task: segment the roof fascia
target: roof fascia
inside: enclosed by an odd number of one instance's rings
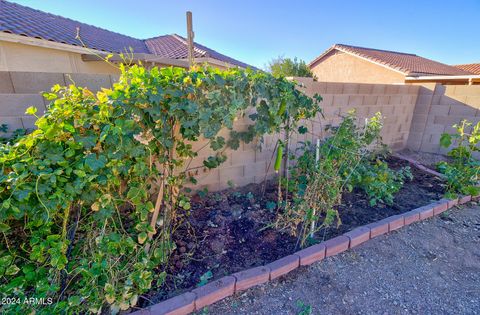
[[[317,63],[319,61],[334,49],[335,49],[335,46],[333,46],[327,49],[327,50],[317,57],[312,61],[307,65],[311,68],[315,63]]]
[[[167,58],[158,56],[153,54],[135,53],[129,56],[123,57],[118,54],[113,54],[108,60],[112,62],[121,63],[127,61],[136,62],[140,61],[147,62],[151,62],[165,65],[181,67],[186,68],[189,66],[187,61],[180,59]],[[101,54],[82,54],[82,60],[85,62],[99,61],[103,61],[108,55],[102,52]]]
[[[218,66],[222,66],[228,68],[234,68],[236,67],[244,69],[243,67],[226,62],[215,59],[211,57],[202,57],[200,58],[196,58],[194,59],[195,63],[207,63]]]
[[[477,80],[480,79],[480,75],[432,75],[430,76],[414,76],[416,77],[408,76],[404,79],[407,80],[412,81],[427,80],[460,80],[473,79]]]
[[[0,32],[0,41],[15,43],[39,47],[44,48],[53,49],[83,54],[88,53],[96,53],[103,54],[106,52],[73,45],[61,43],[56,42],[43,39],[36,38],[30,37],[14,34],[4,32]]]

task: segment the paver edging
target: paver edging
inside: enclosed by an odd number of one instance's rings
[[[198,311],[205,307],[243,290],[268,282],[288,273],[301,266],[309,265],[330,256],[336,255],[376,237],[399,229],[410,224],[436,216],[457,205],[480,199],[480,196],[463,196],[453,199],[442,199],[404,213],[392,216],[363,226],[357,227],[350,231],[336,237],[311,246],[279,259],[264,266],[254,267],[208,283],[204,286],[174,297],[144,309],[131,313],[133,315],[179,315],[188,314],[194,311]],[[422,165],[421,169],[427,172],[430,170]],[[179,305],[176,310],[173,305]],[[410,162],[420,168],[416,163]],[[239,285],[237,289],[237,281],[239,281]]]

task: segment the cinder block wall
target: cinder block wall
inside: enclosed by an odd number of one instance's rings
[[[415,108],[408,143],[408,148],[418,151],[433,153],[446,153],[446,149],[440,148],[439,141],[442,133],[447,132],[455,132],[452,126],[464,119],[477,123],[480,119],[480,85],[444,85],[432,83],[420,85],[419,94]]]
[[[293,136],[291,140],[293,150],[299,142],[307,140],[313,141],[324,136],[323,130],[327,124],[339,124],[341,115],[352,109],[356,109],[358,117],[362,120],[371,117],[377,112],[381,112],[385,117],[383,133],[383,141],[397,150],[406,146],[419,86],[398,85],[316,82],[308,78],[295,78],[304,85],[303,89],[306,94],[312,96],[317,93],[323,96],[322,107],[326,118],[319,116],[305,123],[309,130],[307,134]],[[86,86],[95,91],[103,87],[110,87],[117,77],[113,75],[13,72],[0,72],[0,123],[7,123],[12,130],[19,128],[34,128],[34,119],[24,114],[26,108],[33,105],[38,107],[40,114],[47,104],[40,95],[40,91],[47,91],[55,84],[68,84],[72,81],[81,86]],[[264,137],[263,141],[257,140],[249,144],[243,144],[237,151],[227,150],[225,153],[229,159],[217,169],[209,170],[202,167],[202,161],[212,154],[207,141],[202,139],[192,144],[195,150],[199,150],[198,157],[186,163],[192,174],[198,178],[198,184],[193,188],[198,189],[206,187],[211,191],[227,188],[231,184],[239,186],[254,182],[258,183],[273,175],[273,165],[269,166],[277,140],[282,135],[269,135]],[[251,122],[247,113],[244,118],[239,119],[233,127],[237,130],[245,130]],[[224,136],[228,138],[228,131],[224,130]]]
[[[268,163],[270,160],[277,140],[279,136],[276,135],[272,136],[266,136],[263,143],[258,139],[248,144],[242,143],[240,147],[236,150],[227,149],[224,153],[228,158],[220,167],[210,170],[202,166],[205,159],[214,154],[208,145],[208,141],[204,139],[200,139],[192,144],[193,149],[198,152],[198,156],[192,160],[185,163],[185,169],[190,169],[190,175],[197,177],[198,185],[187,185],[195,189],[201,189],[206,188],[210,191],[215,191],[225,189],[232,185],[237,186],[243,186],[250,183],[261,183],[265,178],[269,178],[274,174],[273,167],[273,163],[268,169]],[[242,118],[234,123],[234,129],[238,131],[246,131],[248,126],[252,122],[247,118]],[[223,130],[220,134],[226,138],[229,136],[229,130]]]
[[[50,91],[51,87],[56,84],[65,85],[75,83],[80,86],[85,86],[94,91],[98,91],[102,87],[110,88],[118,76],[105,74],[88,74],[74,73],[70,74],[58,73],[26,72],[14,72],[0,71],[0,124],[7,124],[11,133],[16,129],[25,129],[34,128],[35,117],[31,116],[25,114],[25,110],[31,106],[36,106],[40,115],[45,110],[48,103],[41,95],[41,92]]]
[[[315,135],[310,135],[310,139],[321,133],[326,124],[338,125],[341,120],[341,115],[346,114],[350,109],[355,109],[358,117],[360,121],[374,116],[376,112],[382,113],[384,120],[384,126],[382,132],[383,141],[394,149],[401,149],[406,147],[414,108],[416,103],[419,86],[409,85],[346,83],[316,82],[309,78],[295,78],[295,80],[303,85],[303,91],[310,96],[317,94],[321,95],[323,99],[321,106],[323,110],[325,118],[319,115],[317,118],[309,122]]]
[[[350,109],[355,109],[360,122],[371,117],[377,112],[381,112],[384,117],[384,127],[382,133],[383,141],[394,149],[401,149],[406,147],[414,108],[416,103],[419,86],[406,85],[370,84],[317,82],[309,78],[293,78],[303,85],[302,90],[308,95],[320,94],[323,98],[321,105],[325,117],[319,115],[314,119],[303,122],[308,128],[309,132],[303,135],[296,134],[291,137],[291,149],[294,150],[298,147],[300,142],[314,141],[325,136],[324,129],[328,124],[337,125],[341,120],[341,116],[347,113]],[[282,135],[266,135],[263,140],[248,144],[244,144],[239,151],[226,151],[228,159],[222,166],[217,169],[209,171],[201,168],[195,169],[193,174],[197,176],[199,184],[196,188],[207,187],[211,192],[229,187],[229,182],[239,186],[254,182],[259,183],[273,175],[273,165],[269,165],[272,158],[277,140]],[[199,167],[204,159],[211,154],[207,145],[192,162],[190,167]],[[244,129],[251,123],[246,117],[236,122],[235,129],[240,130]],[[205,141],[200,141],[194,144],[195,149],[205,146]],[[224,135],[228,136],[226,130]]]

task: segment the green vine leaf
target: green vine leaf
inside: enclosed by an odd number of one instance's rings
[[[10,228],[10,226],[4,223],[0,223],[0,232],[3,233],[7,232]]]
[[[301,134],[304,134],[308,132],[308,128],[305,127],[305,126],[301,126],[298,128],[298,132]]]
[[[33,106],[27,108],[25,113],[29,115],[35,115],[37,111],[37,108]]]
[[[447,148],[451,146],[452,142],[452,138],[450,134],[444,133],[441,136],[440,141],[440,145],[443,147]]]
[[[106,157],[102,155],[97,158],[96,154],[89,154],[85,159],[85,165],[87,168],[88,169],[94,172],[95,172],[102,168],[106,166],[107,161]]]

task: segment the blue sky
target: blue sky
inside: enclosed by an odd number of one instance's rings
[[[411,0],[383,1],[321,1],[309,1],[209,0],[156,1],[138,0],[133,1],[79,0],[18,0],[13,2],[74,19],[138,38],[147,38],[172,33],[185,34],[185,11],[192,11],[196,41],[220,52],[255,66],[262,68],[273,58],[282,55],[289,57],[296,56],[309,62],[333,44],[339,43],[412,53],[449,64],[480,62],[480,35],[478,25],[480,14],[480,0],[434,1]]]

